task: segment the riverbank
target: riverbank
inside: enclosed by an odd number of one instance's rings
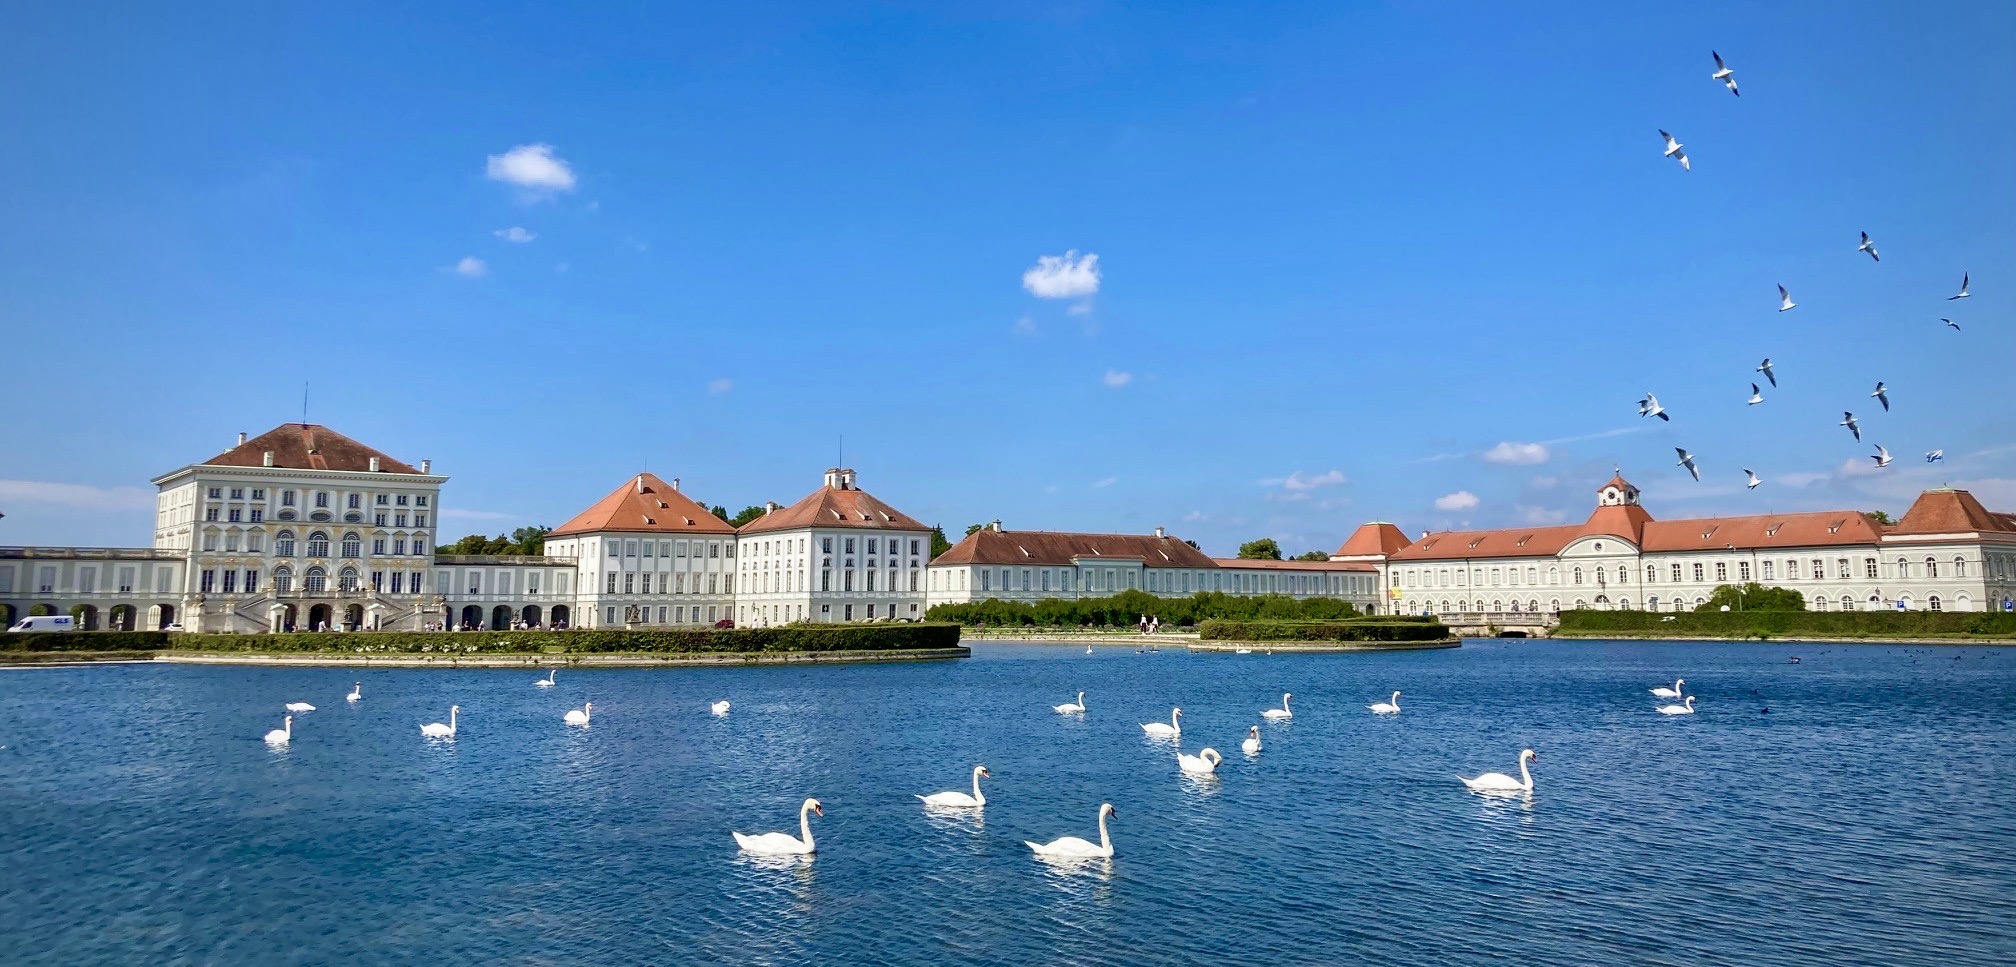
[[[1240,641],[1215,640],[1190,644],[1187,649],[1192,652],[1215,653],[1236,653],[1242,649],[1268,654],[1314,654],[1452,649],[1461,647],[1462,639],[1449,638],[1437,640],[1408,642],[1370,642]]]
[[[886,649],[879,650],[656,654],[634,653],[544,655],[532,654],[475,656],[459,655],[399,655],[342,653],[272,654],[166,652],[155,655],[153,661],[178,664],[225,665],[489,668],[719,666],[837,664],[950,660],[970,657],[971,649],[963,646],[940,648]]]
[[[1567,641],[1642,641],[1742,643],[1885,644],[2002,646],[2016,648],[2016,640],[2006,636],[1969,635],[1857,636],[1686,634],[1667,632],[1590,631],[1582,632],[1561,632],[1557,630],[1550,639]]]

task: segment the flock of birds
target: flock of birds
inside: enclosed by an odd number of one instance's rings
[[[285,746],[291,743],[294,714],[316,712],[316,706],[306,702],[289,702],[284,705],[283,727],[266,732],[264,742],[270,746]],[[420,734],[426,738],[454,740],[458,731],[459,705],[451,705],[448,721],[423,724],[419,726]],[[591,723],[593,702],[585,702],[581,708],[567,711],[562,716],[563,723],[569,726],[588,727]],[[535,680],[535,687],[550,688],[556,685],[557,669],[551,669],[545,678]],[[362,701],[362,682],[356,682],[345,698],[350,704]],[[710,710],[717,715],[727,715],[731,703],[723,700],[712,703]]]
[[[1664,156],[1673,159],[1685,171],[1691,171],[1691,163],[1681,142],[1662,128],[1659,133],[1664,142]],[[1712,78],[1722,83],[1733,95],[1740,96],[1733,70],[1716,51],[1711,51],[1715,66]],[[1648,392],[1638,403],[1639,416],[1671,421],[1671,415],[1654,394]],[[1676,446],[1677,466],[1686,469],[1697,483],[1702,477],[1695,455],[1685,448]],[[1862,230],[1856,251],[1867,255],[1875,262],[1881,262],[1880,254],[1870,234]],[[1872,443],[1875,452],[1869,455],[1876,469],[1888,468],[1894,459],[1883,445]],[[1843,409],[1843,419],[1838,425],[1847,428],[1857,443],[1861,442],[1860,423],[1853,411]],[[1775,390],[1778,384],[1772,360],[1768,356],[1755,368]],[[1887,384],[1879,380],[1870,394],[1887,413],[1890,409]],[[1779,312],[1791,311],[1798,306],[1785,285],[1778,284]],[[1957,294],[1946,297],[1946,302],[1970,298],[1971,273],[1965,271]],[[1746,489],[1755,489],[1764,482],[1751,468],[1743,468]],[[1753,382],[1747,404],[1754,406],[1766,402],[1760,384]],[[1934,449],[1923,454],[1926,463],[1937,463],[1944,459],[1944,450]],[[1962,326],[1950,318],[1941,317],[1940,321],[1953,330],[1960,331]]]

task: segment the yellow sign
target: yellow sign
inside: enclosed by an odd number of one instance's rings
[[[1389,598],[1397,600],[1402,597],[1402,591],[1399,587],[1389,588],[1388,594]]]

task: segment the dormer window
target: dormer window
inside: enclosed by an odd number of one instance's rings
[[[1476,548],[1481,544],[1482,538],[1477,538],[1469,542],[1468,547],[1472,549]]]
[[[1777,522],[1767,528],[1766,535],[1769,537],[1775,537],[1779,530],[1783,526],[1783,522]]]
[[[1838,520],[1829,525],[1828,530],[1828,534],[1836,534],[1845,522],[1845,520]]]

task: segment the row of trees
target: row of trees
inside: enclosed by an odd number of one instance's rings
[[[455,542],[437,546],[437,552],[447,554],[476,555],[537,556],[543,554],[543,547],[546,537],[551,531],[550,526],[531,526],[517,528],[508,534],[489,537],[479,534],[468,535]]]
[[[995,599],[969,603],[943,604],[930,608],[926,619],[998,627],[1130,627],[1144,614],[1159,618],[1166,626],[1187,627],[1206,619],[1342,619],[1359,614],[1348,602],[1323,598],[1300,600],[1284,595],[1238,596],[1214,592],[1202,592],[1183,598],[1162,597],[1138,590],[1128,590],[1109,597],[1072,600],[1050,598],[1031,603],[1011,602]]]
[[[1257,560],[1283,560],[1283,552],[1278,543],[1273,538],[1263,538],[1241,544],[1237,553],[1238,559]],[[1296,556],[1291,560],[1302,561],[1327,561],[1330,557],[1329,553],[1321,550],[1312,550]]]

